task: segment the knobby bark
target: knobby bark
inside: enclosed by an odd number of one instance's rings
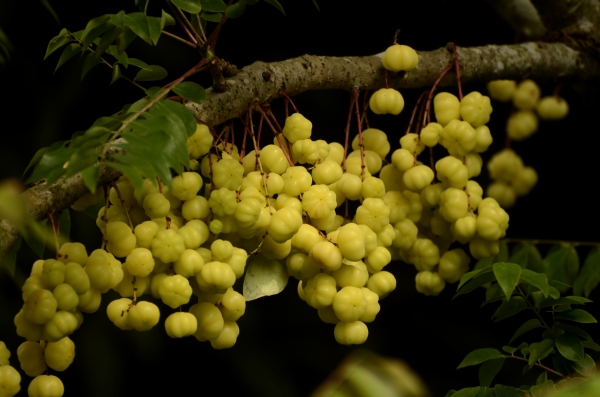
[[[374,90],[385,86],[385,72],[381,64],[381,54],[365,57],[326,57],[305,55],[297,58],[271,63],[257,62],[244,68],[234,77],[226,79],[226,92],[217,92],[209,88],[207,100],[201,104],[189,103],[189,107],[196,117],[209,125],[214,126],[244,114],[252,102],[264,103],[280,97],[281,90],[292,96],[311,90],[324,89],[338,89],[349,90],[353,88]],[[496,79],[521,79],[531,77],[540,82],[547,81],[598,82],[600,78],[600,63],[592,57],[560,43],[540,43],[530,42],[517,45],[492,45],[457,49],[460,62],[463,83],[484,82]],[[53,213],[67,208],[87,191],[80,176],[76,176],[66,179],[61,179],[49,187],[39,184],[28,189],[21,196],[35,220],[43,220],[48,212]],[[409,72],[389,73],[389,86],[399,89],[417,88],[430,86],[452,59],[452,53],[445,48],[427,52],[419,52],[419,65]],[[18,231],[5,220],[0,222],[0,262],[18,239]],[[99,184],[116,179],[120,174],[113,169],[102,167]],[[441,82],[441,86],[450,86],[456,84],[455,76],[449,73]]]

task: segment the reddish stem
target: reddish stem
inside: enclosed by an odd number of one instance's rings
[[[198,45],[198,41],[197,41],[195,36],[191,33],[187,26],[183,21],[175,8],[169,0],[166,1],[172,12],[175,18],[181,27],[190,39],[195,45]]]
[[[365,177],[365,170],[364,151],[364,147],[362,137],[362,128],[360,116],[359,105],[359,93],[357,89],[352,89],[352,95],[354,99],[355,109],[355,113],[357,121],[358,127],[359,147],[360,151],[361,163],[361,180],[364,181]]]
[[[430,89],[426,104],[425,113],[428,114],[430,110],[433,94],[442,78],[452,69],[452,63],[450,63],[440,74]]]
[[[289,164],[293,167],[294,163],[286,150],[284,145],[281,139],[280,134],[273,125],[264,111],[258,104],[256,108],[263,116],[264,119],[271,128],[279,144],[279,145],[283,152]]]
[[[293,101],[289,95],[282,90],[280,90],[280,94],[288,101],[289,101],[293,108],[296,113],[300,113],[299,112]]]
[[[368,103],[368,91],[370,90],[366,90],[364,91],[363,102],[363,106],[362,121],[364,122],[367,129],[371,127],[370,126],[367,113]]]
[[[349,146],[349,136],[351,120],[353,105],[354,107],[354,98],[352,98],[350,104],[349,112],[348,113],[347,124],[345,130],[345,138],[344,151],[342,167],[344,172],[346,171],[346,162],[347,154]]]
[[[54,221],[52,214],[53,213],[47,212],[48,219],[50,220],[55,242],[56,260],[60,260],[61,254],[60,256],[59,247],[59,237],[58,239],[59,232],[58,228]]]
[[[248,132],[248,124],[247,119],[248,121],[248,116],[246,116],[246,118],[241,120],[244,124],[244,134],[241,148],[240,153],[240,163],[242,163],[242,161],[245,156],[245,151],[247,138]]]
[[[425,94],[429,91],[425,90],[420,95],[417,100],[413,109],[405,135],[409,133],[413,123],[417,110],[423,99],[425,95]]]
[[[213,52],[215,50],[216,46],[216,45],[220,31],[223,25],[228,18],[226,13],[222,13],[222,17],[214,31],[211,34],[208,38],[206,42],[208,46],[212,48]],[[228,5],[228,7],[232,4],[233,0],[229,0],[227,7]]]
[[[461,79],[460,66],[458,58],[457,49],[456,45],[453,43],[449,43],[449,45],[453,53],[453,60],[454,62],[457,81],[458,90],[458,94],[459,100],[462,100],[463,96],[461,83]]]

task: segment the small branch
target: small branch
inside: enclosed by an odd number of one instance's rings
[[[163,34],[176,40],[185,44],[186,45],[195,49],[197,48],[197,46],[191,42],[179,37],[179,36],[173,34],[164,30],[162,30],[162,34]]]
[[[56,224],[55,223],[53,217],[51,213],[47,213],[48,217],[51,223],[51,227],[52,227],[55,245],[55,250],[56,260],[60,260],[61,254],[60,256],[59,247],[59,240],[58,235],[59,237],[59,231]]]
[[[522,297],[523,297],[529,309],[531,309],[536,315],[540,320],[543,325],[551,334],[554,338],[555,335],[552,329],[546,322],[541,315],[538,310],[535,309],[531,304],[527,298],[527,297],[523,292],[521,288],[520,288],[517,284],[516,289],[521,296]]]
[[[565,376],[558,372],[538,362],[534,364],[534,365],[543,369],[562,378],[565,378]],[[529,362],[529,360],[523,357],[521,357],[510,355],[503,355],[502,357],[506,359],[507,358],[514,359],[522,361]]]

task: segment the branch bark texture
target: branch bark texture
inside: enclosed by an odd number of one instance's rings
[[[257,62],[242,69],[239,74],[226,80],[227,91],[220,93],[209,88],[207,100],[201,104],[189,103],[189,107],[196,117],[209,125],[214,126],[243,115],[252,102],[264,103],[280,97],[281,90],[292,96],[311,90],[324,89],[338,89],[349,90],[353,88],[374,90],[385,86],[385,73],[381,63],[381,54],[365,57],[324,57],[307,55],[279,62],[268,63]],[[531,77],[539,81],[555,81],[600,82],[600,65],[594,58],[560,43],[536,43],[532,42],[517,45],[491,45],[480,47],[458,48],[463,84],[474,82],[485,82],[496,79],[520,79]],[[67,208],[88,191],[78,174],[71,178],[59,180],[48,188],[41,184],[31,187],[21,195],[34,219],[43,220],[48,212],[53,213]],[[389,86],[400,89],[417,88],[430,86],[452,59],[452,54],[445,48],[419,53],[419,66],[406,73],[389,73]],[[6,221],[0,221],[0,262],[18,239],[18,231]],[[99,183],[105,183],[115,179],[120,175],[116,170],[102,167]],[[442,79],[441,86],[450,86],[456,84],[455,76],[450,74]]]
[[[558,32],[569,36],[581,38],[582,36],[586,36],[596,43],[600,43],[600,0],[531,0],[532,4],[535,6],[542,21],[547,30],[551,32]]]

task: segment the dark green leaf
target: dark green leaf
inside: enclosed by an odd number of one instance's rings
[[[536,381],[536,385],[538,385],[544,383],[548,380],[547,376],[547,372],[545,371],[543,371],[538,377]]]
[[[557,299],[549,298],[541,302],[539,306],[541,308],[560,305],[565,305],[576,304],[574,305],[589,303],[593,301],[585,298],[579,297],[569,296],[571,297],[562,297]]]
[[[55,143],[49,147],[33,170],[31,176],[27,179],[26,183],[33,183],[45,178],[49,179],[46,184],[50,184],[65,172],[64,165],[72,153],[68,148],[64,147],[64,141],[60,141]]]
[[[476,395],[476,397],[496,397],[496,395],[494,389],[487,387],[480,387],[480,389]]]
[[[585,349],[586,348],[591,349],[595,351],[600,351],[600,345],[596,344],[597,343],[587,341],[583,341],[582,343]]]
[[[493,265],[493,271],[497,281],[500,286],[504,292],[507,300],[509,300],[515,288],[519,281],[521,273],[521,269],[520,265],[509,263],[500,262]]]
[[[537,319],[530,319],[520,326],[510,340],[509,343],[511,343],[517,338],[527,332],[534,329],[538,328],[542,326],[541,322]]]
[[[495,301],[501,300],[505,300],[505,296],[503,291],[498,283],[492,283],[492,284],[486,291],[486,300],[482,305],[482,307],[490,303],[497,302]]]
[[[494,389],[497,397],[520,397],[522,394],[515,388],[511,386],[499,385],[495,385]]]
[[[149,88],[145,91],[145,92],[147,96],[149,99],[153,99],[158,95],[162,93],[165,89],[161,88],[163,87],[154,86]],[[163,95],[162,99],[166,99],[165,96],[166,95]]]
[[[573,246],[569,245],[562,245],[547,255],[543,262],[544,271],[550,280],[551,279],[556,280],[564,284],[572,284],[576,277],[579,270],[579,261],[577,253]],[[560,291],[564,293],[569,287],[560,287],[554,286]]]
[[[117,39],[117,49],[119,54],[122,54],[125,50],[137,36],[135,32],[134,31],[127,27],[126,27],[124,31]]]
[[[60,22],[59,18],[57,14],[50,4],[48,0],[40,0],[40,2],[45,9],[52,15],[57,22],[58,23],[60,24]]]
[[[73,43],[65,47],[58,62],[54,72],[55,72],[66,62],[82,51],[82,47],[78,44],[77,43]]]
[[[134,33],[145,41],[149,44],[152,44],[149,24],[148,17],[142,12],[137,12],[125,15],[124,20],[124,24],[131,29]]]
[[[142,98],[133,104],[128,107],[127,111],[124,110],[124,113],[136,113],[145,107],[149,102],[148,98]]]
[[[174,18],[169,14],[163,10],[162,9],[161,20],[161,29],[163,29],[168,26],[172,26],[176,24],[176,22]]]
[[[132,166],[124,164],[112,162],[110,162],[105,164],[119,171],[128,178],[135,190],[136,194],[140,193],[143,187],[143,182],[142,175],[141,171]],[[95,219],[97,216],[98,209],[96,215],[90,216]],[[151,171],[148,175],[151,175],[155,172]]]
[[[157,44],[161,34],[162,29],[161,25],[162,23],[162,19],[158,17],[147,17],[148,19],[148,23],[150,35],[153,44],[155,45]]]
[[[6,255],[2,261],[2,265],[6,268],[7,272],[13,277],[15,273],[17,253],[20,247],[23,237],[19,236],[17,240],[11,249]]]
[[[596,365],[594,360],[586,353],[582,360],[574,362],[569,363],[574,367],[575,371],[584,376],[589,377],[596,375]]]
[[[94,52],[97,57],[100,57],[122,33],[124,29],[114,26],[113,26],[104,33],[99,43],[97,48]]]
[[[111,15],[107,14],[102,16],[95,18],[89,21],[85,28],[81,38],[83,48],[86,48],[97,38],[111,27],[114,26],[110,20],[110,16]]]
[[[529,362],[529,367],[533,366],[537,361],[541,360],[547,356],[552,350],[554,346],[554,340],[550,339],[545,339],[541,342],[537,343],[532,343],[529,348],[529,352],[530,354],[528,362]]]
[[[172,0],[172,3],[183,10],[192,14],[196,14],[200,12],[202,8],[201,9],[201,4],[200,0]]]
[[[198,103],[203,102],[206,98],[206,92],[203,87],[196,83],[192,82],[183,82],[172,88],[172,91],[181,97],[187,100]]]
[[[538,385],[532,386],[530,390],[532,397],[545,397],[549,396],[550,391],[553,389],[553,383],[552,379],[542,383]]]
[[[201,15],[201,18],[207,21],[219,23],[222,18],[222,13],[215,13],[211,12],[203,11]]]
[[[320,12],[320,10],[317,0],[312,0],[313,3],[319,12]]]
[[[500,359],[495,359],[487,361],[480,366],[479,373],[479,378],[480,386],[486,387],[490,387],[493,380],[502,367],[504,362],[504,358],[498,358]]]
[[[185,133],[185,138],[192,136],[196,132],[197,126],[196,120],[194,116],[189,109],[182,105],[174,101],[163,101],[154,105],[151,112],[164,115],[169,117],[176,116],[180,119],[184,128]]]
[[[589,341],[593,341],[592,337],[585,331],[582,329],[576,326],[569,324],[564,324],[556,322],[554,328],[568,332],[569,332]]]
[[[118,12],[120,13],[114,14],[110,14],[110,20],[112,24],[119,28],[124,29],[125,28],[124,21],[125,12],[123,11]]]
[[[520,296],[514,296],[507,302],[502,303],[494,314],[493,319],[495,316],[495,322],[497,322],[512,316],[526,309],[527,307],[526,301]]]
[[[278,0],[265,0],[266,3],[270,4],[280,11],[284,16],[286,15],[284,10]]]
[[[71,225],[70,214],[69,209],[66,209],[61,212],[58,222],[59,232],[60,232],[59,243],[61,245],[70,240],[70,233]]]
[[[597,323],[597,320],[588,312],[584,310],[580,309],[575,309],[563,312],[556,316],[557,320],[561,319],[571,321],[582,323]]]
[[[150,71],[151,69],[150,65],[136,58],[128,58],[128,60],[129,64],[134,66],[138,67],[143,70],[147,70]]]
[[[520,350],[523,356],[527,356],[529,353],[529,344],[525,342],[522,342],[517,348]]]
[[[147,7],[150,1],[151,0],[136,0],[135,3],[137,4],[140,11],[144,12],[145,15],[147,12]]]
[[[58,35],[51,39],[48,45],[45,56],[44,55],[44,60],[58,49],[74,40],[69,34],[67,30],[63,28]]]
[[[220,0],[200,0],[202,10],[212,12],[220,13],[225,11],[227,7],[226,3],[224,1]]]
[[[48,149],[47,147],[38,150],[26,168],[23,174],[22,178],[24,179],[25,177],[31,169],[37,165],[45,153]]]
[[[136,75],[133,81],[154,81],[161,80],[167,77],[168,75],[167,71],[163,67],[156,65],[150,65],[148,69],[141,69]]]
[[[117,64],[116,62],[113,68],[111,80],[109,85],[111,85],[114,83],[122,76],[118,62]]]
[[[96,190],[97,181],[97,177],[99,172],[99,166],[90,166],[81,172],[82,176],[85,186],[89,189],[92,194],[94,194]]]
[[[504,346],[503,345],[502,350],[510,354],[512,354],[518,350],[519,349],[509,346]]]
[[[101,60],[92,53],[89,53],[85,58],[83,68],[82,67],[81,79],[82,81],[85,76],[94,66],[98,65],[101,61]]]
[[[588,297],[593,289],[600,283],[600,248],[596,247],[590,251],[584,262],[584,264],[578,276],[573,283],[573,293],[576,295],[583,295]]]
[[[471,388],[465,388],[458,391],[451,396],[453,397],[476,397],[480,389],[480,387],[475,387]]]
[[[37,256],[43,260],[46,243],[47,233],[47,224],[48,220],[47,218],[40,222],[41,227],[39,229],[42,233],[32,233],[28,232],[22,233],[24,239],[26,243]]]
[[[495,280],[494,273],[488,272],[478,275],[465,285],[454,295],[453,299],[461,295],[471,292],[476,289],[482,286]]]
[[[245,10],[246,4],[241,2],[239,2],[227,7],[225,14],[230,18],[237,18],[242,16]]]
[[[508,262],[520,264],[522,268],[527,268],[533,271],[538,272],[543,272],[542,261],[541,256],[535,245],[525,243],[521,243],[516,245]]]
[[[522,269],[521,276],[521,281],[526,283],[532,285],[537,288],[543,293],[544,297],[548,297],[549,291],[548,279],[546,274],[537,273],[528,269]]]
[[[548,291],[549,291],[548,294],[549,296],[555,299],[558,299],[560,296],[560,291],[551,285],[553,280],[548,280],[548,282],[550,285]]]
[[[565,376],[570,374],[574,372],[571,365],[567,362],[569,361],[565,359],[561,356],[557,354],[556,354],[552,356],[552,362],[554,366],[554,369]]]
[[[457,288],[458,291],[464,284],[465,284],[470,280],[475,277],[486,273],[492,272],[493,268],[492,269],[491,263],[490,265],[484,268],[476,270],[474,270],[463,275],[461,279]]]
[[[571,334],[565,333],[566,334],[559,335],[556,339],[556,346],[561,355],[566,358],[572,361],[578,361],[584,358],[584,348],[581,340],[577,337]]]
[[[478,349],[468,354],[459,365],[457,369],[463,368],[468,366],[477,365],[489,360],[497,359],[503,357],[501,352],[495,349],[491,348],[485,348],[481,349]]]
[[[111,45],[107,51],[107,53],[111,55],[121,64],[126,68],[127,68],[129,64],[129,60],[126,52],[122,52],[120,55],[116,46],[117,45]]]
[[[445,396],[446,397],[452,397],[456,392],[456,390],[450,390],[450,392],[449,390]]]

